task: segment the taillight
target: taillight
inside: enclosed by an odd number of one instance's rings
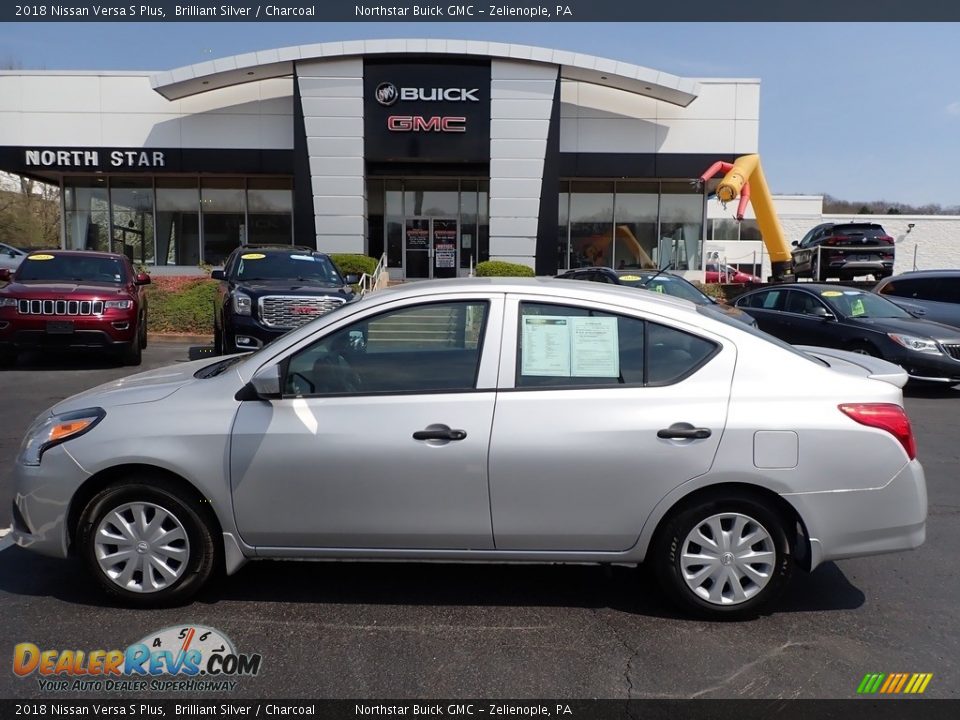
[[[875,238],[877,241],[889,244],[894,244],[894,238],[888,235],[880,235]]]
[[[851,403],[838,405],[839,409],[852,419],[861,424],[887,431],[898,440],[911,460],[916,459],[916,446],[910,422],[903,408],[899,405],[887,403]]]

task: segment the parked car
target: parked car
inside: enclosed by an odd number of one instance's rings
[[[125,255],[99,252],[54,250],[33,252],[27,255],[14,274],[0,268],[0,280],[9,280],[9,284],[0,289],[0,364],[12,365],[19,351],[31,349],[71,348],[97,349],[118,354],[126,365],[141,364],[142,349],[147,346],[147,301],[142,287],[150,282],[149,274],[137,273]]]
[[[758,284],[762,283],[762,279],[754,275],[739,270],[733,266],[726,264],[708,263],[705,267],[705,282],[710,283],[743,284]]]
[[[960,329],[918,318],[883,297],[867,291],[827,284],[802,284],[770,287],[745,293],[735,300],[735,305],[749,312],[757,319],[760,329],[792,344],[838,348],[879,357],[902,366],[913,380],[952,384],[960,383]]]
[[[832,278],[850,280],[857,276],[871,275],[878,280],[892,274],[895,256],[894,239],[878,223],[826,223],[818,225],[808,232],[801,241],[792,243],[794,247],[792,254],[795,276],[800,277],[809,277],[818,282]]]
[[[355,297],[351,285],[359,281],[355,275],[342,276],[328,255],[307,247],[286,245],[272,246],[246,246],[235,249],[228,257],[222,270],[214,270],[210,276],[220,282],[214,313],[215,354],[224,354],[256,350],[292,329],[331,311]]]
[[[186,601],[220,568],[234,574],[247,560],[276,558],[632,563],[648,562],[671,597],[688,610],[716,616],[752,615],[786,586],[795,565],[810,569],[830,560],[914,548],[925,540],[925,480],[902,399],[903,370],[878,359],[832,350],[824,357],[802,352],[704,307],[665,295],[591,283],[538,279],[485,278],[413,283],[365,296],[284,335],[254,354],[181,364],[118,380],[55,404],[31,425],[12,470],[14,543],[45,555],[78,557],[102,589],[132,606],[156,606]],[[422,321],[444,319],[444,329]]]
[[[960,270],[932,270],[908,272],[882,280],[873,291],[912,312],[921,312],[925,319],[960,328]]]
[[[17,269],[25,256],[28,255],[26,251],[4,243],[0,243],[0,269],[7,269],[12,271]]]
[[[680,276],[663,270],[637,269],[625,269],[615,270],[604,267],[593,267],[571,270],[556,276],[561,279],[583,280],[630,287],[652,291],[681,298],[699,305],[708,306],[746,324],[756,326],[756,321],[748,314],[739,309],[719,302],[707,295],[693,284]]]

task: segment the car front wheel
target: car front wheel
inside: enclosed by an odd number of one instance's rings
[[[744,498],[704,500],[675,514],[666,524],[654,548],[654,568],[665,591],[684,608],[702,616],[734,619],[753,615],[780,593],[792,575],[793,563],[790,543],[782,518],[759,500]]]
[[[211,576],[216,564],[216,548],[213,533],[193,504],[182,498],[159,477],[125,481],[107,488],[91,499],[84,510],[78,527],[77,540],[80,555],[101,588],[107,593],[134,607],[162,607],[182,604],[191,598]]]

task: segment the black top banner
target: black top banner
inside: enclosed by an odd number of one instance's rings
[[[813,0],[790,2],[783,0],[739,0],[725,3],[714,0],[688,0],[682,3],[665,3],[660,0],[568,0],[564,1],[508,0],[490,3],[478,2],[449,3],[349,0],[280,0],[270,3],[247,0],[194,0],[190,2],[163,0],[141,3],[122,0],[64,0],[60,2],[4,3],[0,6],[0,22],[128,22],[132,21],[179,22],[217,21],[242,22],[355,22],[359,21],[422,22],[601,22],[709,21],[726,22],[796,21],[960,21],[960,3],[942,0]]]

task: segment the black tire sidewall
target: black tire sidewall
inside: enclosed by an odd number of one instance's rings
[[[121,600],[126,604],[138,607],[162,607],[182,604],[194,595],[210,577],[216,565],[217,551],[212,532],[208,524],[194,506],[167,488],[135,481],[126,481],[108,488],[92,498],[83,512],[77,529],[77,542],[78,554],[101,588],[108,594]],[[96,558],[94,539],[96,528],[107,513],[120,506],[134,502],[149,502],[160,506],[174,514],[184,526],[189,540],[190,552],[185,573],[169,587],[154,593],[138,593],[121,588],[103,573]]]
[[[698,616],[717,619],[740,619],[753,616],[777,597],[790,579],[794,564],[791,543],[786,531],[786,521],[763,502],[752,498],[735,499],[715,499],[699,502],[679,512],[668,521],[654,548],[654,567],[659,581],[664,590],[685,609]],[[680,557],[684,541],[693,528],[708,517],[725,512],[734,512],[748,516],[765,528],[774,541],[777,555],[773,575],[767,585],[754,597],[738,605],[720,606],[705,601],[688,588],[680,568]]]

